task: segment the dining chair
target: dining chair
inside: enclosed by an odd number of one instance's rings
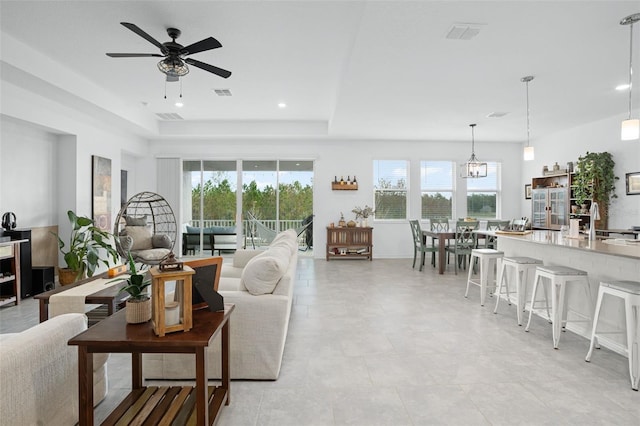
[[[430,221],[430,227],[431,231],[436,232],[449,232],[449,218],[431,218]],[[431,245],[437,249],[439,246],[438,240],[436,238],[432,237]],[[432,264],[435,268],[435,253],[439,250],[435,250],[432,254]]]
[[[415,268],[415,264],[417,257],[418,252],[420,252],[420,266],[419,270],[422,271],[425,261],[426,253],[431,252],[432,254],[432,263],[435,267],[435,252],[437,251],[437,247],[427,245],[425,236],[423,236],[419,221],[417,220],[410,220],[409,222],[411,229],[413,238],[414,246],[414,258],[412,268]]]
[[[471,251],[476,247],[476,234],[473,232],[479,228],[479,221],[459,221],[456,222],[455,237],[454,241],[449,244],[445,249],[449,253],[453,253],[455,261],[455,274],[457,274],[458,265],[462,263],[463,257],[465,262],[464,265],[466,270],[466,257],[471,255]]]
[[[489,231],[504,230],[509,228],[511,222],[507,220],[488,220],[486,229]],[[496,240],[497,240],[496,236],[487,235],[485,238],[485,248],[496,249]]]

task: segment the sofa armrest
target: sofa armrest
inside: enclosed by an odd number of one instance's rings
[[[67,344],[68,340],[75,336],[87,328],[86,318],[84,314],[64,314],[48,320],[12,337],[0,346],[0,375],[4,392],[0,393],[0,409],[2,420],[14,425],[59,424],[75,424],[78,420],[78,348]]]
[[[233,260],[233,266],[237,268],[244,268],[249,261],[250,260],[257,255],[264,252],[264,250],[242,249],[236,251]]]

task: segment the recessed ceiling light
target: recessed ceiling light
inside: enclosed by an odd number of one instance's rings
[[[286,103],[282,102],[281,102],[279,104],[278,102],[278,107],[282,109],[287,107]]]
[[[175,106],[180,108],[184,106],[184,105],[181,101],[177,101],[175,104]]]
[[[630,88],[629,84],[621,84],[617,86],[616,85],[615,90],[620,91],[626,90]]]

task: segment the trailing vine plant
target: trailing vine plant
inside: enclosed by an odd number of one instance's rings
[[[594,200],[599,203],[600,214],[606,227],[609,205],[612,198],[617,198],[615,191],[615,183],[619,178],[614,175],[614,169],[615,163],[611,154],[607,152],[595,153],[588,152],[583,156],[578,157],[576,172],[573,180],[574,190],[574,197],[579,205],[585,204],[589,200]]]

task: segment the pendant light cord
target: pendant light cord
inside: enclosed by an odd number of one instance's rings
[[[629,67],[629,89],[628,112],[628,119],[631,120],[632,102],[632,76],[633,74],[632,69],[633,47],[633,28],[634,24],[633,21],[630,25],[630,44]]]
[[[530,120],[529,99],[529,80],[527,80],[526,83],[526,104],[527,124],[527,147],[530,146]]]

